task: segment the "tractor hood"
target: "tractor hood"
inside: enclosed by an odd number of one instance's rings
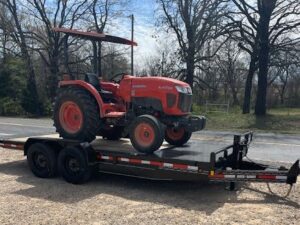
[[[172,78],[162,77],[142,77],[126,76],[127,79],[131,79],[132,90],[133,89],[147,89],[148,92],[153,91],[174,91],[185,92],[192,95],[190,86],[186,83]]]
[[[153,110],[157,112],[162,112],[166,115],[179,116],[183,116],[189,114],[190,112],[192,101],[192,92],[191,88],[187,83],[170,78],[162,77],[137,77],[125,75],[120,83],[119,91],[120,91],[119,95],[126,101],[124,102],[130,102],[134,105],[138,106],[139,109],[149,109]]]

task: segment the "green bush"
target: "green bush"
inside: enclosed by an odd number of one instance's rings
[[[47,99],[47,101],[46,99],[43,103],[43,116],[51,116],[53,114],[52,109],[53,111],[53,107],[51,101]]]
[[[5,97],[0,99],[0,115],[5,116],[16,116],[25,115],[25,112],[20,103],[20,102],[14,100],[8,97]]]

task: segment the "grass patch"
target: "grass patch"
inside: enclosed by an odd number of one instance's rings
[[[251,130],[261,132],[285,133],[288,134],[300,134],[300,108],[296,109],[284,108],[279,108],[273,109],[268,111],[267,115],[262,117],[256,117],[253,113],[244,115],[240,109],[236,108],[230,109],[229,113],[223,112],[212,112],[206,113],[204,108],[197,106],[192,108],[195,115],[196,114],[205,115],[207,118],[207,129],[212,130],[225,130],[232,131]]]

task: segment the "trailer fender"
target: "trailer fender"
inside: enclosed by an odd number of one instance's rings
[[[57,153],[63,148],[63,144],[62,146],[61,143],[54,140],[44,140],[32,138],[29,138],[24,145],[24,156],[26,156],[29,148],[30,146],[36,143],[40,143],[48,145],[53,150],[57,152]]]
[[[93,149],[89,143],[85,142],[83,143],[81,143],[80,146],[83,151],[84,154],[89,165],[89,166],[93,166],[96,165],[97,161],[97,155],[95,151]]]

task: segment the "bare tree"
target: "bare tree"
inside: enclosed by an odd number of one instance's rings
[[[54,3],[46,0],[27,0],[27,8],[28,14],[32,17],[36,24],[28,28],[32,33],[33,37],[37,42],[37,46],[35,49],[48,67],[50,71],[50,75],[48,79],[48,86],[49,96],[52,101],[55,97],[58,80],[59,69],[62,62],[62,53],[65,42],[67,45],[67,40],[63,38],[61,34],[57,33],[52,30],[53,27],[64,27],[73,28],[76,22],[78,22],[88,9],[87,2],[89,0],[72,0],[68,1],[62,0],[58,0]]]
[[[158,0],[163,12],[163,22],[175,33],[179,46],[181,59],[186,65],[185,81],[193,87],[194,80],[194,76],[196,65],[198,65],[202,62],[211,58],[215,55],[224,42],[219,43],[215,50],[208,55],[203,54],[207,42],[211,40],[216,39],[224,34],[224,30],[221,29],[222,21],[226,12],[226,0]]]
[[[89,9],[91,15],[91,19],[90,19],[93,25],[93,26],[90,27],[100,33],[103,33],[106,27],[110,21],[111,20],[116,17],[122,15],[122,8],[126,6],[127,2],[127,0],[92,0]],[[101,61],[102,57],[102,44],[101,42],[95,43],[97,42],[93,42],[93,48],[94,56],[93,60],[94,68],[94,72],[97,73],[102,72],[102,65]]]
[[[227,96],[227,89],[229,88],[232,97],[233,103],[231,104],[235,105],[239,105],[239,100],[238,95],[241,89],[241,84],[243,81],[243,76],[242,76],[244,71],[243,64],[241,61],[241,49],[237,47],[237,43],[235,42],[231,39],[231,40],[227,41],[222,48],[216,58],[217,58],[216,66],[220,67],[220,72],[224,79],[224,84],[223,82],[225,92],[225,96]]]
[[[27,78],[27,91],[24,97],[26,102],[24,105],[28,112],[38,115],[40,115],[41,111],[40,104],[37,91],[35,75],[34,67],[29,52],[24,29],[21,22],[20,15],[17,5],[21,3],[16,0],[0,0],[0,4],[4,6],[10,13],[13,21],[6,21],[6,25],[10,24],[9,26],[11,30],[11,35],[15,43],[17,43],[20,49],[23,60],[25,60],[28,75]]]
[[[238,24],[240,35],[243,40],[239,46],[250,55],[251,59],[245,90],[243,113],[249,113],[250,109],[250,103],[252,80],[256,69],[259,68],[258,81],[258,87],[255,110],[256,115],[265,115],[266,111],[266,98],[268,82],[268,71],[270,60],[270,55],[281,49],[285,48],[294,44],[297,38],[291,38],[283,42],[281,37],[290,33],[291,37],[296,32],[300,24],[300,2],[297,0],[257,0],[255,4],[245,0],[232,0],[236,6],[237,10],[232,18],[234,20],[241,17],[235,15],[237,13],[243,15],[246,19],[238,21]]]
[[[270,66],[271,71],[275,69],[275,74],[273,77],[269,78],[269,80],[268,84],[271,85],[274,83],[276,84],[272,85],[278,90],[280,97],[280,104],[284,106],[285,100],[285,98],[288,85],[289,82],[292,77],[292,74],[296,75],[298,70],[300,66],[300,49],[298,49],[295,45],[294,48],[289,50],[290,51],[284,51],[280,52],[274,56],[273,57],[272,62]]]

